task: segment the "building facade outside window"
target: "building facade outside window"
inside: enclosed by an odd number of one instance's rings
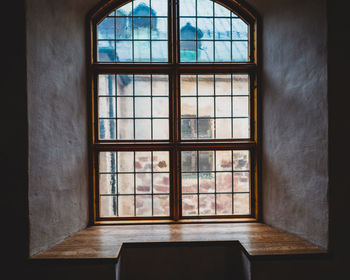
[[[91,86],[91,158],[93,209],[93,219],[95,223],[110,221],[138,220],[177,221],[227,219],[258,219],[258,190],[259,146],[257,108],[258,99],[257,20],[253,12],[235,1],[185,0],[174,1],[162,0],[135,0],[131,1],[110,1],[95,11],[90,20],[91,36],[90,76]]]

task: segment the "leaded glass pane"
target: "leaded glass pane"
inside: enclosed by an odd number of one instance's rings
[[[248,31],[249,27],[248,24],[238,17],[228,9],[219,4],[209,0],[179,0],[180,10],[180,21],[179,25],[180,35],[180,62],[249,62],[249,57]]]
[[[168,62],[168,56],[167,48],[168,42],[168,5],[166,0],[134,0],[113,11],[97,25],[97,62],[128,63],[151,62]]]
[[[181,138],[185,140],[190,139],[244,139],[250,137],[250,109],[249,104],[250,100],[249,91],[249,76],[246,74],[241,74],[225,75],[218,74],[214,75],[180,75],[180,92],[181,98],[180,102],[181,118]]]
[[[170,179],[169,164],[170,160],[168,151],[133,151],[129,152],[99,152],[99,166],[98,171],[100,203],[100,217],[119,217],[142,216],[169,216],[170,202]]]
[[[250,175],[250,153],[246,150],[220,150],[212,151],[181,151],[181,178],[182,200],[182,216],[189,216],[236,215],[246,215],[250,214],[250,183],[249,179]]]
[[[167,75],[106,75],[102,74],[98,76],[98,116],[99,120],[98,135],[100,140],[169,140],[169,79]]]

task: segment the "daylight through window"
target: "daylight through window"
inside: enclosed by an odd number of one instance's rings
[[[255,218],[257,214],[257,173],[258,169],[257,90],[256,20],[251,12],[234,1],[217,2],[208,0],[180,0],[176,2],[165,0],[136,0],[128,2],[113,1],[96,12],[91,21],[92,46],[91,65],[92,118],[91,153],[92,157],[94,221],[143,220],[171,220],[230,218]]]

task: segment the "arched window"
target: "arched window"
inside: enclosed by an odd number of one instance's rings
[[[89,57],[91,84],[91,164],[93,183],[93,210],[94,222],[133,220],[183,221],[217,219],[257,219],[258,128],[257,123],[257,29],[256,18],[250,9],[242,5],[240,1],[180,0],[136,0],[132,1],[108,1],[93,12],[90,19],[91,35],[91,53]]]

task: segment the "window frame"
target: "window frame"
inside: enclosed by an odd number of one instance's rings
[[[90,224],[150,223],[195,222],[242,222],[259,221],[261,214],[261,206],[259,197],[261,193],[261,143],[260,128],[261,124],[260,107],[261,102],[260,91],[260,74],[261,64],[259,60],[260,56],[260,24],[260,20],[256,12],[240,0],[228,0],[214,1],[231,10],[249,24],[249,62],[212,62],[206,63],[198,62],[192,63],[180,62],[180,56],[178,22],[179,8],[178,1],[168,0],[168,62],[156,63],[152,62],[130,63],[109,63],[97,61],[97,24],[111,12],[129,2],[124,0],[104,0],[87,15],[87,56],[88,94],[89,98],[88,107],[89,178],[90,192]],[[99,209],[98,176],[96,176],[98,168],[98,153],[102,151],[170,151],[170,217],[99,217]],[[98,140],[98,107],[97,80],[99,74],[162,74],[169,75],[169,140],[162,141],[146,140]],[[247,215],[189,216],[181,217],[181,151],[218,150],[250,150],[250,205],[251,213]],[[181,140],[180,89],[180,74],[245,74],[249,74],[250,139],[211,139]]]

